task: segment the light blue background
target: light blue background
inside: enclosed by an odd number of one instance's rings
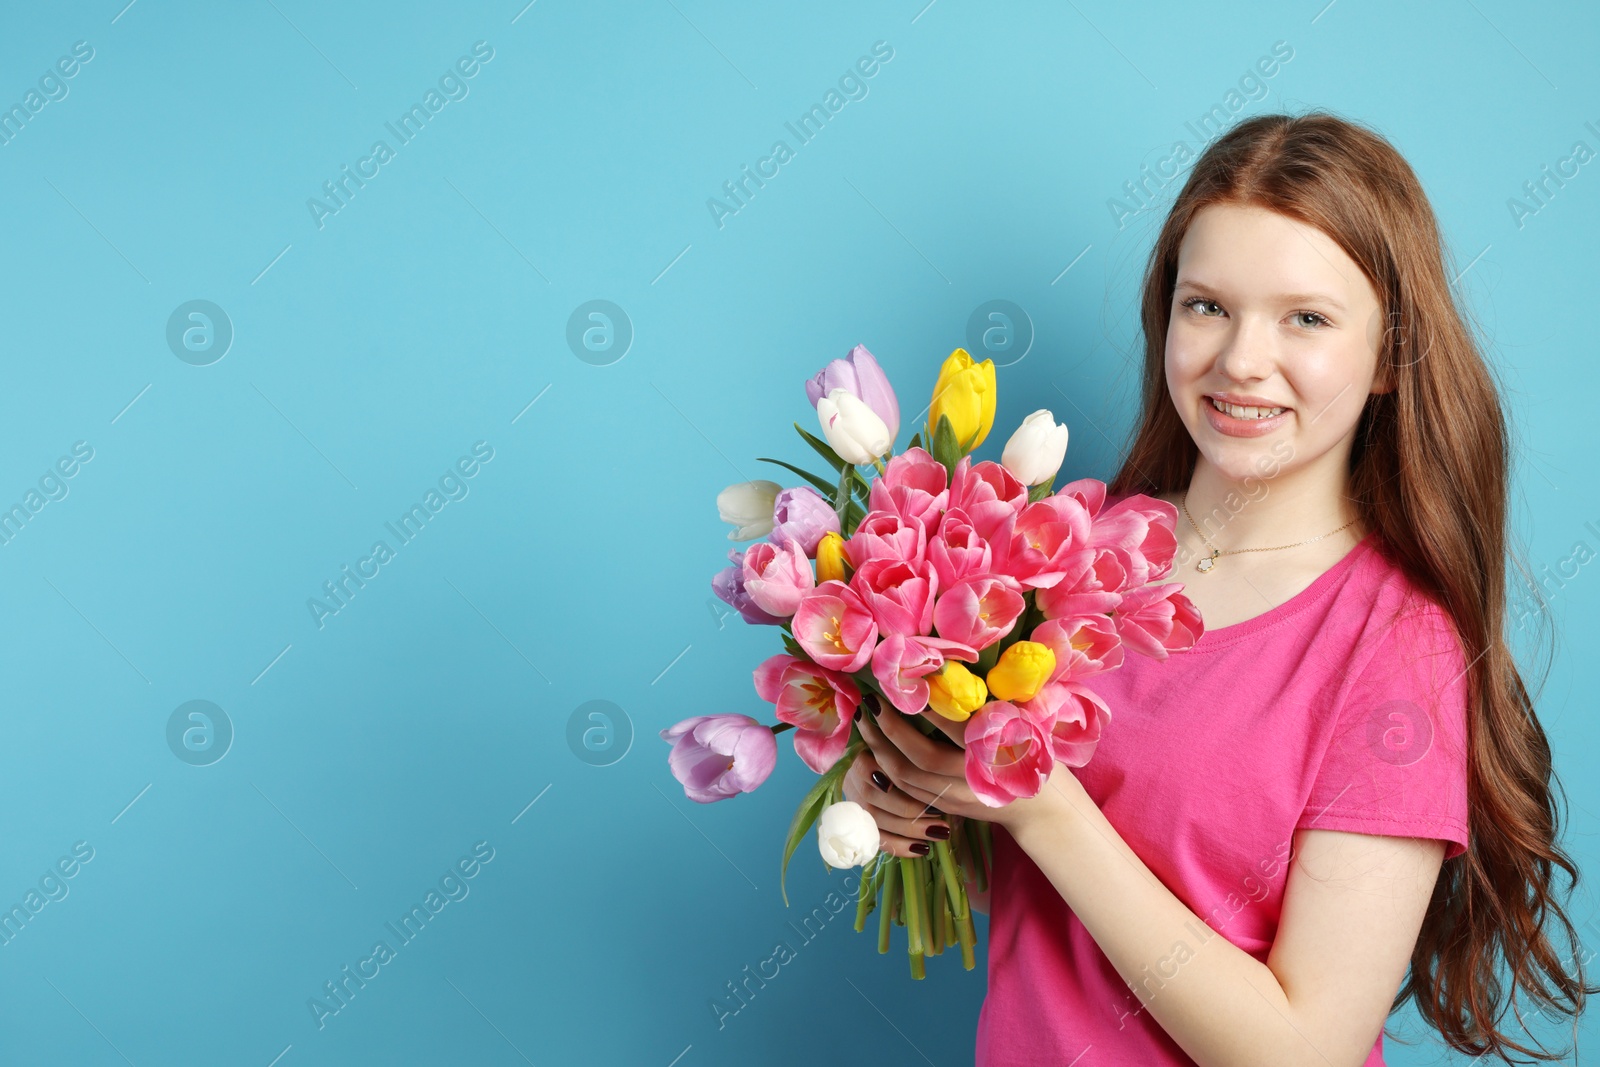
[[[1073,428],[1065,477],[1110,477],[1136,411],[1137,283],[1161,204],[1119,229],[1106,203],[1179,140],[1280,40],[1294,51],[1242,115],[1322,106],[1377,126],[1405,153],[1429,190],[1518,424],[1517,519],[1535,569],[1597,546],[1592,298],[1600,175],[1592,163],[1520,228],[1505,203],[1600,123],[1596,11],[1582,4],[1183,4],[728,4],[713,0],[351,5],[101,1],[11,13],[0,36],[0,102],[13,102],[80,39],[95,56],[0,153],[4,218],[0,503],[10,506],[80,439],[95,455],[0,553],[5,742],[0,751],[0,903],[10,906],[77,840],[95,856],[0,954],[0,1058],[9,1064],[696,1063],[969,1062],[985,977],[946,953],[912,983],[899,937],[886,957],[842,915],[805,946],[786,925],[840,884],[804,845],[778,897],[780,835],[811,776],[783,739],[778,770],[755,794],[708,807],[684,800],[657,731],[690,714],[736,710],[771,719],[749,684],[774,635],[718,615],[708,584],[729,546],[712,500],[726,483],[775,474],[757,455],[804,460],[789,422],[811,423],[800,382],[859,341],[880,357],[900,390],[908,426],[975,306],[1002,298],[1024,307],[1037,334],[1028,357],[1001,370],[1000,428],[1044,403]],[[1600,578],[1575,564],[1551,599],[1563,646],[1540,704],[1572,802],[1569,847],[1589,866],[1597,827],[1592,645]],[[305,605],[479,440],[495,455],[412,543],[320,630]],[[495,859],[322,1030],[306,1006],[480,840]],[[756,160],[878,40],[894,51],[867,87],[720,229],[705,202]],[[320,230],[306,205],[480,39],[495,56]],[[220,704],[237,732],[224,760],[194,768],[167,748],[167,717],[192,698]],[[567,348],[568,315],[593,298],[624,307],[637,335],[624,359],[595,367]],[[225,308],[236,336],[219,363],[192,367],[166,346],[168,315],[194,298]],[[595,698],[618,704],[635,734],[620,760],[597,768],[568,748],[568,717]],[[720,1031],[708,1003],[783,939],[799,955]],[[1427,1039],[1389,1062],[1431,1064],[1442,1055]]]

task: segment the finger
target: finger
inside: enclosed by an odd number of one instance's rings
[[[903,819],[914,819],[922,817],[938,818],[944,814],[936,808],[931,809],[924,801],[917,799],[892,781],[870,754],[863,753],[857,756],[846,777],[856,773],[858,787],[867,798],[867,802],[857,801],[863,805],[878,808],[893,816]]]
[[[966,746],[965,737],[966,726],[970,719],[956,722],[946,718],[930,709],[930,713],[924,717],[964,750]]]
[[[932,848],[932,842],[927,840],[915,840],[896,834],[880,832],[880,851],[902,858],[911,858],[928,855]]]
[[[879,799],[888,796],[873,786],[864,786],[848,779],[843,791],[846,798],[859,804],[872,818],[880,833],[880,848],[891,852],[890,842],[897,842],[901,845],[895,855],[912,855],[908,850],[909,843],[916,841],[948,840],[951,822],[948,816],[941,818],[925,814],[926,808],[921,805],[911,804],[920,815],[913,817],[905,817],[886,810]]]
[[[863,735],[870,743],[879,738],[886,739],[913,767],[935,774],[949,776],[964,773],[964,752],[924,734],[916,727],[904,720],[904,714],[890,706],[885,708],[876,716],[864,715],[860,723]]]

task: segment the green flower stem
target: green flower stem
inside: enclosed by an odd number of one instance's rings
[[[919,916],[925,955],[931,951],[936,954],[938,950],[933,948],[934,942],[934,918],[933,909],[937,902],[933,890],[932,865],[927,859],[923,858],[916,861],[918,866],[919,885],[922,891],[921,908]]]
[[[878,887],[882,879],[884,866],[883,859],[884,853],[880,852],[874,857],[870,871],[864,868],[858,895],[858,908],[854,928],[858,932],[863,932],[866,919],[875,905]]]
[[[913,954],[909,956],[911,974],[913,979],[920,980],[925,979],[925,957],[921,954]]]
[[[924,895],[921,878],[916,859],[909,857],[898,857],[903,892],[902,897],[905,909],[905,924],[908,936],[908,951],[914,956],[924,955],[923,922],[921,915],[924,909]]]
[[[835,498],[835,511],[842,531],[847,529],[847,515],[851,502],[853,465],[846,463],[840,468],[840,477]]]
[[[793,723],[781,723],[770,726],[774,735],[779,734],[787,730],[795,728]]]
[[[883,896],[880,906],[878,951],[882,954],[889,952],[891,928],[899,883],[899,865],[893,861],[884,863]]]
[[[975,949],[976,937],[971,908],[961,876],[960,865],[947,842],[936,842],[935,849],[944,875],[945,901],[951,925],[954,929],[953,937],[960,945],[964,969],[971,970],[975,968]]]
[[[967,905],[966,895],[964,891],[955,861],[948,842],[934,841],[933,847],[944,892],[956,919],[965,912]]]

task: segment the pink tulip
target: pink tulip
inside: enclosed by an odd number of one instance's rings
[[[815,586],[815,576],[809,561],[797,542],[790,542],[781,547],[768,542],[755,542],[746,551],[742,561],[744,589],[758,608],[774,616],[785,617],[793,615],[803,595]]]
[[[926,527],[918,520],[902,518],[898,513],[872,510],[866,513],[856,530],[845,543],[844,552],[852,566],[858,568],[871,559],[885,557],[917,562],[925,558],[927,541]]]
[[[1095,548],[1090,540],[1091,524],[1086,510],[1076,497],[1050,497],[1028,505],[1016,516],[1001,526],[995,541],[995,567],[1030,588],[1050,588],[1070,575],[1078,575],[1094,558]]]
[[[1074,496],[1082,503],[1092,519],[1099,515],[1107,495],[1107,485],[1101,480],[1090,478],[1082,478],[1066,484],[1051,495],[1058,496]]]
[[[964,579],[943,592],[935,603],[933,615],[934,627],[941,637],[956,641],[981,651],[1008,634],[1026,607],[1020,585],[1013,579],[1000,574]]]
[[[1192,602],[1178,591],[1184,588],[1183,583],[1164,583],[1131,590],[1125,594],[1111,618],[1122,641],[1132,650],[1159,660],[1167,658],[1168,653],[1192,648],[1204,631],[1203,620]]]
[[[1109,549],[1096,547],[1093,557],[1076,573],[1070,571],[1054,586],[1036,591],[1035,602],[1046,619],[1061,617],[1096,614],[1105,615],[1113,611],[1121,600],[1121,592],[1127,585],[1127,574],[1122,561],[1126,557]]]
[[[1048,684],[1032,699],[1019,706],[1027,716],[1037,722],[1048,734],[1054,759],[1069,766],[1084,766],[1091,759],[1105,725],[1110,719],[1110,710],[1103,700],[1087,686],[1068,681]]]
[[[730,549],[728,555],[732,565],[722,569],[712,578],[712,587],[714,594],[737,610],[746,623],[761,625],[781,625],[783,618],[769,614],[754,603],[745,587],[743,573],[743,559],[745,550]]]
[[[933,613],[938,580],[927,561],[914,563],[887,557],[868,559],[853,574],[848,584],[858,592],[873,614],[880,636],[896,633],[907,636],[930,633],[933,626]]]
[[[812,488],[803,486],[781,490],[775,498],[773,518],[775,525],[769,536],[771,542],[780,546],[793,542],[798,544],[806,558],[814,558],[819,540],[828,532],[841,533],[838,516],[831,504]]]
[[[921,637],[891,634],[878,645],[872,656],[872,672],[890,703],[904,714],[917,714],[927,707],[929,696],[927,676],[941,669],[947,659],[977,662],[977,651],[958,642],[931,637]]]
[[[673,775],[683,786],[687,798],[700,803],[709,803],[753,790],[769,777],[776,764],[776,741],[771,727],[746,715],[727,713],[691,717],[659,732],[662,739],[674,744],[669,756],[669,766]]]
[[[977,533],[966,513],[960,509],[953,508],[946,510],[935,535],[927,543],[927,557],[932,564],[941,588],[947,589],[964,578],[989,574],[992,566],[992,551],[990,545]]]
[[[1123,646],[1111,620],[1104,614],[1052,618],[1036,626],[1029,639],[1050,647],[1055,656],[1056,666],[1048,682],[1077,681],[1121,666],[1124,658]]]
[[[1026,714],[1015,704],[1005,701],[990,701],[968,721],[965,736],[965,775],[969,786],[982,803],[991,807],[1002,807],[1013,799],[1037,796],[1048,779],[1054,765],[1050,735],[1039,720]]]
[[[837,762],[847,746],[854,714],[861,701],[860,689],[854,681],[844,674],[786,654],[777,654],[764,661],[753,673],[758,695],[776,705],[776,718],[795,726],[794,747],[798,756],[816,773],[823,774]]]
[[[935,530],[948,501],[948,475],[945,467],[922,448],[917,446],[888,460],[884,474],[873,482],[869,494],[869,510],[896,513],[904,519],[917,519],[931,532]]]
[[[1014,517],[1028,502],[1028,488],[1000,464],[988,460],[972,464],[970,455],[961,458],[953,471],[948,507],[966,512],[970,521],[981,537],[993,543],[997,529],[1007,518]]]
[[[1172,572],[1176,550],[1175,530],[1178,512],[1174,505],[1144,494],[1135,494],[1126,497],[1106,508],[1093,518],[1092,541],[1097,547],[1108,547],[1122,555],[1130,586],[1137,587],[1165,577]]]
[[[821,583],[802,597],[791,624],[793,636],[807,654],[819,665],[848,674],[856,672],[868,662],[878,639],[878,629],[871,611],[858,594],[843,581],[829,580]]]

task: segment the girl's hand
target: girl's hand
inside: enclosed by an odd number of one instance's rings
[[[1016,799],[1001,807],[989,807],[970,790],[965,777],[965,722],[954,722],[932,712],[923,716],[956,743],[951,746],[921,732],[899,710],[868,693],[858,725],[868,748],[858,754],[844,778],[844,796],[866,808],[880,827],[881,849],[896,856],[925,855],[931,850],[929,827],[949,827],[946,815],[983,820],[1013,829],[1026,820],[1050,816],[1068,803],[1064,790],[1081,788],[1066,766],[1058,763],[1045,786],[1036,797]]]
[[[907,764],[904,756],[872,724],[879,704],[874,694],[865,695],[857,723],[868,748],[858,753],[843,779],[843,796],[867,809],[880,830],[880,850],[899,857],[930,854],[932,839],[949,839],[951,827],[943,783],[918,798],[896,784],[894,775],[886,772],[878,753],[890,753],[898,775]],[[960,750],[944,745],[945,753],[933,753],[934,740],[918,733],[916,738],[925,744],[924,758],[947,768],[953,759],[954,773],[963,777],[963,756]],[[890,706],[885,714],[899,717],[902,713]],[[917,733],[909,723],[897,723],[907,731]]]

